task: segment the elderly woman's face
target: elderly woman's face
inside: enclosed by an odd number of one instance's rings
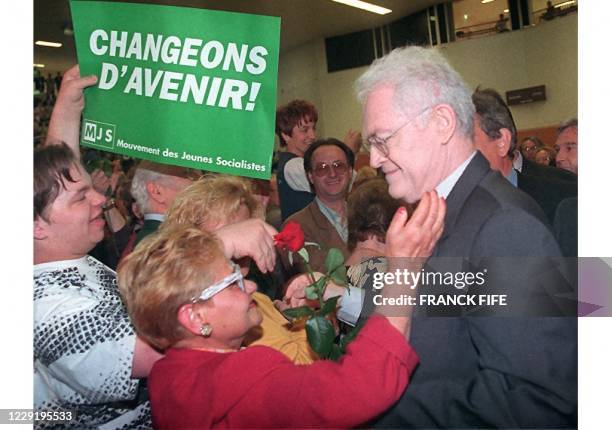
[[[251,295],[256,291],[256,283],[244,279],[244,283],[246,291],[242,291],[237,282],[224,289],[206,301],[206,316],[213,328],[212,337],[229,345],[245,336],[248,331],[261,323],[262,316],[256,304]],[[226,260],[220,260],[219,269],[214,271],[218,274],[215,278],[216,283],[232,273],[233,269]]]

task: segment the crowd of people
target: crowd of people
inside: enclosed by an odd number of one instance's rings
[[[508,106],[494,89],[470,89],[437,49],[404,46],[375,61],[355,83],[363,108],[363,135],[350,129],[343,140],[317,137],[318,110],[311,102],[297,99],[276,109],[276,132],[282,149],[271,180],[267,182],[79,150],[79,135],[84,89],[97,83],[96,76],[81,76],[77,65],[64,74],[43,143],[34,150],[34,408],[39,411],[76,410],[75,428],[342,428],[364,426],[379,428],[572,428],[577,426],[577,322],[556,299],[573,286],[559,281],[577,253],[577,120],[561,123],[554,147],[547,147],[535,136],[518,143],[517,129]],[[497,315],[479,307],[389,306],[403,296],[413,299],[428,291],[422,284],[407,290],[396,280],[377,286],[378,275],[399,271],[432,272],[441,268],[450,273],[488,271],[488,290],[513,296],[512,314]],[[339,361],[322,360],[309,344],[307,327],[289,323],[281,311],[306,305],[317,307],[307,294],[308,286],[325,272],[328,249],[339,249],[347,269],[348,287],[328,279],[323,298],[337,297],[335,316],[343,327],[362,327]],[[275,237],[286,224],[298,222],[310,249],[308,262],[275,246]],[[355,171],[356,156],[369,151],[370,166]],[[372,294],[381,294],[383,304],[373,302]]]

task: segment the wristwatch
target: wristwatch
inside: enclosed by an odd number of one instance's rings
[[[113,198],[109,198],[103,207],[103,211],[106,212],[116,207],[115,199]]]

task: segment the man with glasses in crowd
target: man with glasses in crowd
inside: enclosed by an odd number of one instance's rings
[[[464,274],[484,272],[487,280],[477,291],[507,294],[509,307],[451,306],[420,306],[415,310],[412,326],[411,342],[420,357],[420,364],[412,376],[411,383],[398,402],[372,425],[383,428],[575,428],[577,417],[577,330],[575,317],[559,318],[542,317],[562,314],[555,296],[567,286],[560,275],[546,285],[542,276],[559,273],[542,263],[560,255],[558,246],[539,207],[532,199],[512,186],[500,173],[490,169],[488,161],[474,147],[474,109],[469,88],[437,50],[411,46],[397,49],[375,61],[357,82],[357,92],[364,105],[363,130],[371,149],[370,164],[384,173],[392,196],[413,204],[432,189],[447,200],[444,232],[427,264],[427,272]],[[459,293],[460,285],[419,285],[419,293],[445,297]],[[496,318],[501,312],[507,318]]]
[[[303,209],[290,216],[287,221],[296,221],[301,225],[304,232],[306,242],[314,242],[320,245],[320,249],[314,246],[308,247],[311,268],[316,271],[325,272],[325,258],[329,248],[334,247],[340,249],[346,259],[348,255],[347,247],[348,229],[346,214],[346,201],[354,164],[354,154],[345,144],[333,138],[316,141],[304,153],[304,168],[315,195],[314,201]],[[284,257],[283,261],[291,275],[294,270],[298,272],[305,272],[300,258],[293,258],[293,266]]]
[[[530,161],[535,161],[535,154],[540,148],[544,146],[544,145],[538,137],[534,136],[530,136],[522,140],[520,147],[520,152],[523,158]]]

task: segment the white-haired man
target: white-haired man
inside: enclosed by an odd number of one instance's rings
[[[413,203],[432,189],[446,199],[447,207],[443,234],[429,262],[430,272],[441,266],[457,275],[468,272],[486,272],[486,290],[506,294],[512,302],[511,310],[500,311],[509,318],[474,316],[490,314],[491,310],[478,307],[421,307],[414,313],[411,343],[422,358],[410,384],[398,403],[374,424],[386,428],[571,427],[576,425],[576,324],[574,318],[530,318],[555,311],[554,292],[544,292],[538,283],[543,257],[559,256],[559,249],[536,203],[516,189],[497,172],[491,170],[486,159],[475,150],[473,139],[474,107],[471,100],[471,92],[458,74],[436,50],[417,47],[398,48],[374,63],[357,81],[358,94],[363,104],[363,134],[371,149],[370,164],[384,172],[392,196]],[[420,285],[420,294],[453,295],[458,287]]]
[[[131,193],[144,216],[144,222],[136,237],[135,245],[148,235],[156,231],[165,218],[165,214],[178,194],[200,176],[201,172],[192,169],[156,163],[144,160],[137,165],[131,185]]]

